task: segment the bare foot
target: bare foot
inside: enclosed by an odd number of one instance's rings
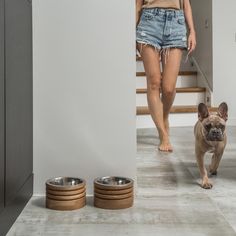
[[[158,149],[160,150],[158,151],[167,152],[172,152],[173,150],[173,149],[169,141],[169,140],[168,136],[167,138],[163,136],[162,140],[161,141]]]

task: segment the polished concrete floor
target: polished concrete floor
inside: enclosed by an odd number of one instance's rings
[[[47,236],[51,235],[62,236],[69,235],[78,236],[143,236],[147,235],[154,236],[164,236],[168,235],[181,236],[227,236],[236,235],[236,127],[228,127],[228,143],[221,163],[219,169],[217,177],[211,178],[214,185],[212,190],[205,190],[199,187],[200,180],[194,154],[194,146],[193,128],[171,128],[171,138],[174,148],[174,152],[166,154],[157,151],[158,137],[155,129],[143,129],[137,131],[137,194],[133,208],[115,211],[98,209],[92,206],[92,199],[88,199],[88,205],[82,209],[77,211],[67,212],[53,211],[44,208],[44,198],[40,197],[33,197],[6,236],[11,236],[15,235],[20,236]],[[210,153],[206,158],[208,163],[210,160]]]

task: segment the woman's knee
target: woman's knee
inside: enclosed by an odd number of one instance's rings
[[[160,76],[156,75],[150,75],[152,76],[148,76],[147,79],[147,85],[148,89],[153,90],[160,90],[161,84],[161,80]]]
[[[162,93],[166,96],[173,96],[175,93],[176,92],[176,88],[171,86],[162,86]]]

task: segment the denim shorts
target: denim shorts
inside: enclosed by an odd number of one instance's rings
[[[187,32],[185,19],[183,10],[167,9],[160,8],[154,7],[156,8],[143,8],[141,13],[140,20],[136,28],[136,42],[142,43],[154,46],[157,50],[172,48],[178,48],[187,49]]]

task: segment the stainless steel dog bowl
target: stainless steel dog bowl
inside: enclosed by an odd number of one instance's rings
[[[46,181],[46,207],[50,209],[59,210],[72,210],[82,208],[86,203],[86,193],[85,182],[84,180],[80,178],[68,177],[55,177],[57,178],[53,178]]]
[[[123,177],[112,176],[109,176],[105,177],[100,177],[95,179],[94,182],[95,187],[103,189],[117,190],[121,189],[132,188],[133,186],[133,180],[129,178]]]
[[[72,190],[79,189],[85,187],[85,180],[81,179],[82,178],[66,177],[57,177],[55,178],[54,178],[47,180],[46,184],[47,188],[54,190]]]
[[[134,196],[133,191],[133,180],[129,178],[124,177],[110,176],[106,176],[108,177],[104,177],[96,178],[94,181],[94,206],[99,208],[108,209],[122,209],[130,207],[133,205]]]

